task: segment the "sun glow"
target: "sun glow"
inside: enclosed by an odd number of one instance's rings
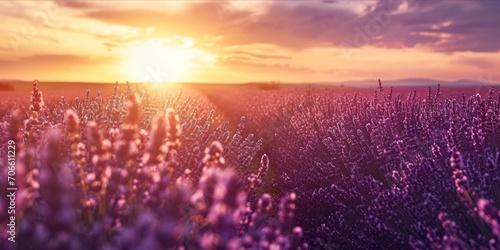
[[[131,81],[136,81],[146,83],[157,83],[155,84],[182,82],[191,80],[189,74],[190,70],[198,66],[197,63],[199,59],[207,57],[206,53],[194,48],[194,40],[187,38],[175,37],[171,39],[161,39],[145,41],[139,41],[133,42],[125,49],[124,54],[126,55],[125,64],[125,74],[129,77]]]

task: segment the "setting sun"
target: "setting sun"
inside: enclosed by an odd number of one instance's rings
[[[129,47],[124,48],[124,74],[128,75],[130,80],[147,83],[169,83],[189,81],[189,71],[196,67],[196,61],[205,55],[203,52],[193,47],[194,41],[188,38],[183,38],[175,37],[171,39],[159,39],[143,41],[138,41],[131,43]]]

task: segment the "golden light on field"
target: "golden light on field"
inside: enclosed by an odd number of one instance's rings
[[[171,39],[161,39],[142,41],[135,41],[125,48],[123,52],[124,56],[124,73],[133,81],[147,83],[162,84],[166,83],[185,82],[190,80],[189,72],[197,67],[200,61],[210,61],[210,55],[194,47],[194,40],[187,38],[175,37]]]

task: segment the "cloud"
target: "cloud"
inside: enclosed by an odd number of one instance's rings
[[[80,56],[65,54],[38,54],[40,55],[35,55],[18,58],[14,60],[0,60],[0,74],[6,75],[13,74],[17,74],[17,76],[26,77],[25,74],[32,74],[36,78],[36,74],[44,75],[47,73],[58,73],[72,71],[77,71],[86,68],[98,67],[99,66],[116,64],[118,61],[114,58],[107,57],[105,58],[93,58],[85,56]]]
[[[220,20],[211,2],[201,2],[203,3],[191,4],[189,9],[173,13],[160,10],[123,10],[119,11],[111,10],[94,10],[85,12],[84,17],[98,20],[109,24],[118,25],[122,25],[141,28],[145,29],[150,28],[154,28],[154,35],[165,36],[183,36],[195,38],[201,38],[208,34],[213,35],[224,29],[224,25],[236,22],[240,20],[251,16],[250,12],[244,10],[228,12],[225,16],[223,21]]]
[[[223,58],[218,61],[217,65],[221,66],[229,70],[236,69],[250,74],[255,73],[266,73],[270,72],[277,73],[315,73],[316,71],[312,69],[305,67],[294,66],[287,64],[265,64],[249,62],[248,63],[246,59],[242,59],[237,57],[231,57],[227,58]]]
[[[376,39],[376,45],[383,47],[390,47],[398,45],[402,45],[405,47],[412,47],[419,46],[435,52],[449,53],[466,51],[479,52],[496,52],[500,50],[500,34],[497,29],[500,25],[500,16],[497,14],[500,10],[500,1],[419,1],[411,0],[407,11],[393,15],[391,19],[390,25],[382,35],[380,39]]]
[[[86,1],[82,1],[64,0],[55,0],[56,3],[60,6],[62,6],[77,9],[92,9],[96,7],[96,5],[92,2]]]
[[[229,46],[246,44],[261,43],[273,44],[283,47],[295,49],[303,49],[328,44],[332,44],[350,41],[352,39],[352,35],[346,23],[352,23],[356,18],[356,14],[341,10],[332,8],[322,9],[318,7],[305,5],[290,7],[281,4],[274,6],[264,15],[257,20],[252,20],[249,22],[239,23],[226,28],[227,32],[222,34],[223,38],[220,43],[224,46]]]
[[[496,64],[494,61],[488,59],[477,57],[461,57],[454,60],[453,59],[453,63],[454,63],[471,67],[483,70],[491,70],[495,68]]]
[[[251,57],[249,58],[264,59],[275,59],[288,60],[293,58],[289,56],[275,55],[269,54],[265,55],[265,54],[256,53],[240,51],[232,51],[228,53],[235,55],[236,56],[240,56],[246,58]]]
[[[335,7],[342,1],[330,1],[320,4],[278,2],[256,17],[248,10],[231,8],[224,12],[224,19],[221,20],[214,9],[213,3],[207,2],[193,4],[181,11],[171,13],[160,10],[95,10],[85,11],[85,17],[116,25],[124,25],[145,29],[149,27],[154,29],[154,35],[171,36],[176,35],[192,37],[198,40],[208,36],[220,36],[219,46],[228,46],[264,43],[297,50],[320,46],[345,46],[345,44],[354,44],[360,30],[365,33],[369,25],[377,25],[375,16],[390,13],[390,21],[387,26],[382,25],[376,35],[358,47],[371,45],[386,48],[395,48],[420,46],[432,51],[447,53],[460,51],[493,52],[500,50],[500,33],[497,32],[500,25],[500,2],[492,1],[452,1],[380,0],[375,3],[369,2],[364,11],[359,13],[345,8]]]

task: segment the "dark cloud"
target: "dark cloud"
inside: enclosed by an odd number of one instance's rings
[[[256,20],[252,20],[246,23],[241,23],[226,29],[229,31],[221,42],[222,45],[234,45],[258,43],[267,43],[295,49],[303,49],[337,41],[338,43],[352,40],[352,36],[350,30],[350,25],[345,25],[352,23],[356,18],[355,14],[343,10],[331,9],[322,9],[318,7],[304,5],[293,7],[289,7],[281,5],[276,5],[269,10],[265,15]]]
[[[72,8],[77,9],[93,9],[97,6],[95,4],[90,1],[86,1],[68,0],[55,0],[56,3],[60,6]]]
[[[399,14],[393,16],[388,32],[379,40],[380,44],[384,44],[399,43],[413,45],[422,45],[434,51],[443,52],[457,52],[462,51],[485,52],[495,52],[500,50],[500,32],[497,31],[500,26],[500,1],[439,1],[424,5],[420,4],[416,4],[407,12]],[[394,29],[401,32],[390,32]]]

